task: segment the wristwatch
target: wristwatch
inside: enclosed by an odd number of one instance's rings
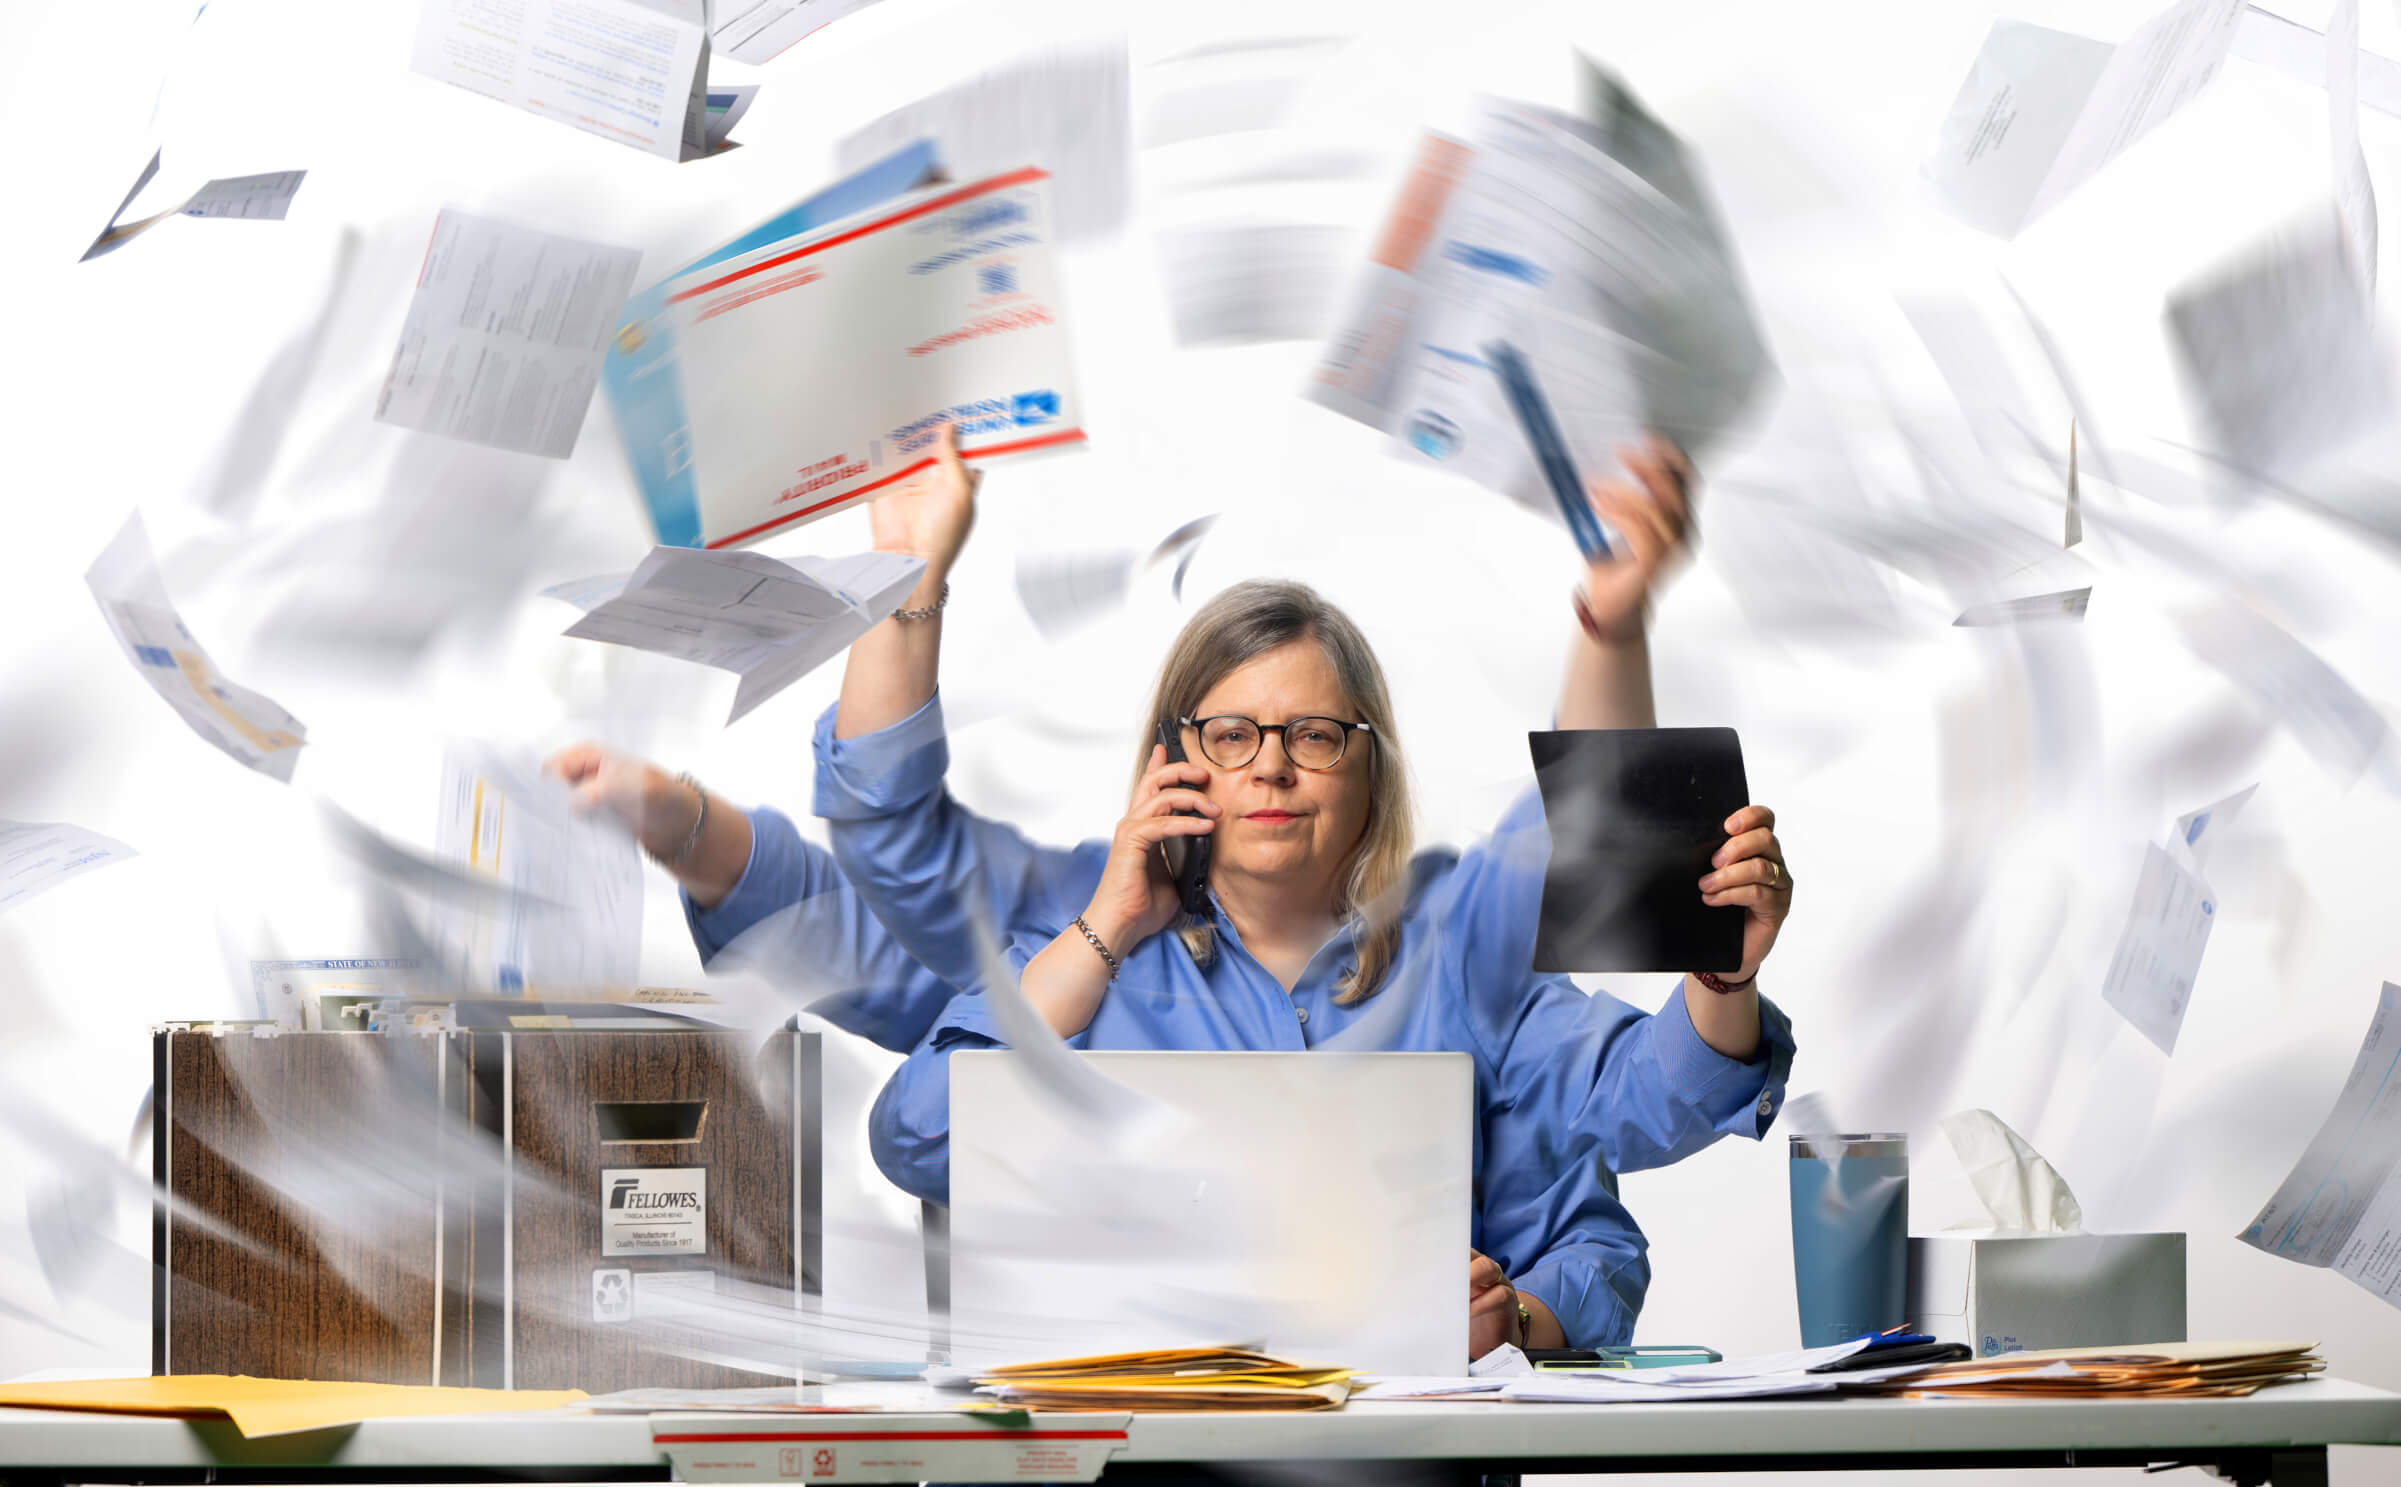
[[[1531,1313],[1521,1299],[1515,1303],[1520,1330],[1520,1346],[1530,1341]]]

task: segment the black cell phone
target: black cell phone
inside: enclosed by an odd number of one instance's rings
[[[1206,917],[1208,911],[1206,884],[1210,862],[1212,841],[1208,835],[1170,837],[1162,840],[1161,847],[1185,913]],[[1181,727],[1168,719],[1157,724],[1157,736],[1170,763],[1189,762],[1181,741]],[[1179,809],[1173,814],[1191,816],[1201,815],[1197,810]]]
[[[1836,1361],[1817,1365],[1807,1371],[1814,1373],[1837,1373],[1916,1364],[1932,1364],[1964,1360],[1973,1356],[1971,1349],[1959,1342],[1929,1342],[1879,1349],[1871,1348]]]

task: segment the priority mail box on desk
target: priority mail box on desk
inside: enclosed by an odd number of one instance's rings
[[[1939,1340],[1966,1343],[1979,1357],[2023,1350],[2178,1341],[2186,1338],[2186,1237],[2183,1233],[1994,1235],[1970,1233],[1912,1236],[1908,1242],[1910,1326]]]

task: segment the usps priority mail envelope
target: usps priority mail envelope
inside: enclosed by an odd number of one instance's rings
[[[668,284],[661,313],[675,339],[686,428],[675,473],[691,507],[686,544],[718,548],[752,543],[870,496],[930,465],[938,426],[954,421],[969,460],[1077,445],[1084,439],[1052,257],[1048,175],[1030,167],[968,184],[922,190],[812,232],[695,270]],[[676,542],[675,519],[650,498],[661,542]]]

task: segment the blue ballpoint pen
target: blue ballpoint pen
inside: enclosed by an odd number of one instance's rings
[[[1582,553],[1589,562],[1612,557],[1608,541],[1588,502],[1561,433],[1523,355],[1507,341],[1494,341],[1483,346],[1483,353],[1501,381],[1515,415],[1534,452],[1545,479]]]

